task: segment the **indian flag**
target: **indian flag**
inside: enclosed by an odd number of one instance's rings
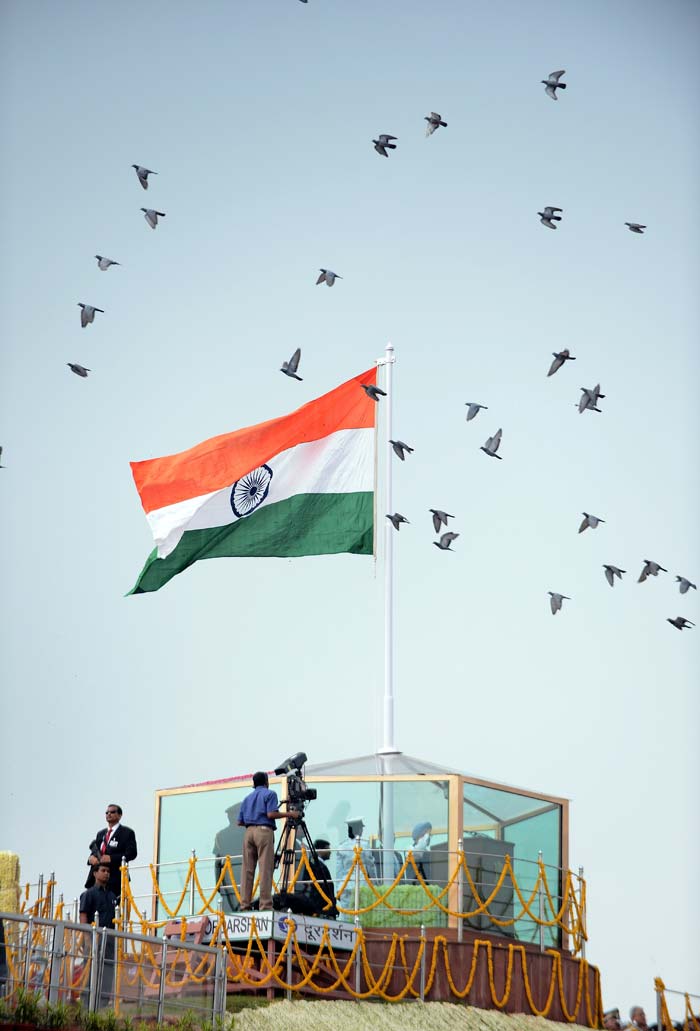
[[[179,454],[131,463],[133,477],[156,544],[130,594],[155,591],[200,559],[223,557],[288,557],[339,553],[372,554],[373,550],[376,403],[360,387],[376,383],[377,368],[372,368],[288,415],[213,438]]]

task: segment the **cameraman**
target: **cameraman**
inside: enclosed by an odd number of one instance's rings
[[[254,790],[242,801],[237,824],[246,828],[243,842],[241,911],[251,910],[251,899],[256,867],[259,863],[259,910],[272,910],[272,879],[274,863],[274,837],[275,821],[289,817],[296,818],[300,816],[299,812],[290,809],[287,813],[280,812],[277,793],[269,789],[268,773],[257,771],[253,777]]]

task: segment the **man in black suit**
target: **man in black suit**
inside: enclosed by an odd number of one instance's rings
[[[137,845],[134,831],[121,823],[122,807],[113,803],[108,805],[106,811],[107,827],[98,831],[89,847],[90,853],[87,862],[91,869],[85,884],[86,889],[95,885],[94,869],[101,864],[108,864],[110,871],[108,888],[119,898],[121,891],[121,878],[120,869],[122,862],[132,862],[137,856]]]

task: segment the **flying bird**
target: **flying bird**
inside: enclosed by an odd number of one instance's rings
[[[132,166],[135,170],[139,181],[145,191],[148,189],[148,176],[151,174],[159,174],[151,170],[136,164],[132,164]]]
[[[500,445],[502,436],[502,430],[500,427],[495,434],[487,439],[485,443],[480,449],[490,456],[498,459],[502,459],[502,457],[496,453]]]
[[[641,235],[643,235],[644,231],[648,226],[642,224],[625,222],[625,224],[631,232]]]
[[[560,216],[553,213],[563,211],[560,207],[546,206],[543,211],[539,212],[541,223],[551,229],[556,229],[557,227],[554,223],[562,220]]]
[[[459,537],[459,533],[447,532],[440,537],[439,541],[433,541],[434,545],[441,550],[451,550],[451,543]]]
[[[301,355],[301,349],[297,348],[289,360],[290,361],[284,361],[280,370],[286,375],[299,381],[302,381],[302,377],[296,375]]]
[[[567,361],[576,360],[575,356],[571,356],[568,348],[567,348],[559,352],[552,352],[554,360],[551,364],[547,376],[549,377],[555,374]]]
[[[550,606],[552,614],[554,615],[562,609],[563,600],[571,600],[569,597],[562,594],[549,591],[550,599]]]
[[[541,83],[545,85],[545,93],[554,100],[558,100],[556,92],[557,89],[566,89],[567,85],[559,81],[561,76],[565,74],[565,70],[560,70],[550,73],[547,80],[541,80]]]
[[[387,514],[387,517],[390,521],[394,527],[396,531],[400,531],[400,525],[403,523],[409,524],[409,520],[405,518],[402,514],[397,512],[392,515]]]
[[[679,584],[679,590],[681,594],[687,593],[690,588],[697,589],[696,585],[683,576],[676,575],[676,580]]]
[[[579,388],[583,391],[578,406],[579,415],[586,410],[600,412],[601,410],[597,407],[598,401],[606,396],[600,392],[600,383],[593,388]]]
[[[388,157],[387,149],[396,149],[396,144],[389,142],[398,138],[388,134],[380,134],[378,139],[372,140],[375,150],[384,157]]]
[[[470,402],[466,402],[465,405],[468,406],[468,411],[466,417],[466,421],[470,421],[477,415],[480,410],[487,410],[488,406],[486,406],[476,403]]]
[[[454,518],[454,516],[441,510],[429,509],[432,514],[432,519],[434,527],[436,533],[439,533],[442,525],[447,526],[448,518]]]
[[[424,120],[428,123],[426,127],[426,137],[432,135],[439,126],[446,127],[447,123],[441,119],[441,115],[435,112],[431,112],[429,116],[425,116]]]
[[[88,374],[91,370],[79,364],[75,363],[67,363],[68,367],[77,375],[83,378],[87,378]]]
[[[360,384],[369,398],[378,403],[380,396],[387,396],[385,391],[378,387],[371,384],[370,385]]]
[[[674,618],[667,618],[667,621],[672,625],[679,630],[681,630],[695,626],[694,623],[681,616],[678,616]]]
[[[342,279],[342,277],[330,270],[324,269],[320,269],[320,274],[316,281],[316,285],[319,285],[325,281],[328,287],[332,287],[336,279]]]
[[[584,518],[579,527],[578,534],[582,533],[588,528],[594,529],[598,527],[599,524],[606,521],[594,515],[584,512],[583,511]]]
[[[643,567],[637,582],[640,583],[644,582],[648,576],[658,576],[659,571],[667,572],[668,570],[651,560],[645,559]]]
[[[0,460],[1,462],[3,448],[0,445]],[[6,468],[6,467],[0,464],[0,468]]]
[[[104,313],[104,310],[91,305],[88,305],[78,302],[78,306],[81,307],[81,325],[84,329],[88,324],[93,322],[96,312]]]
[[[405,461],[405,452],[411,453],[415,450],[400,440],[390,440],[389,442],[392,446],[393,451],[401,461]]]
[[[166,217],[164,212],[153,209],[142,208],[141,209],[144,213],[145,220],[152,229],[155,229],[158,223],[158,217]]]
[[[94,255],[98,263],[98,268],[103,271],[107,270],[110,266],[115,265],[120,265],[120,263],[112,259],[98,255]]]
[[[605,571],[605,576],[610,586],[614,588],[614,581],[615,577],[621,579],[623,574],[627,572],[613,565],[605,564],[603,567]]]

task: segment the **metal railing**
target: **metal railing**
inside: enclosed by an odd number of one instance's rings
[[[537,860],[513,859],[484,861],[482,854],[466,852],[430,854],[424,863],[411,861],[412,854],[369,849],[359,854],[345,854],[344,873],[334,878],[341,920],[356,921],[363,927],[455,927],[459,941],[466,929],[500,935],[514,941],[536,944],[542,950],[567,944],[575,955],[585,956],[586,930],[586,889],[582,867],[577,874],[543,863],[541,853]],[[189,860],[129,869],[129,888],[121,897],[129,899],[125,910],[131,922],[146,926],[161,925],[174,918],[212,912],[234,913],[238,910],[241,856],[228,857],[228,865],[219,870],[225,858],[198,857],[194,849]],[[327,863],[331,871],[337,869],[333,854]],[[355,865],[348,879],[347,870],[353,861]]]
[[[201,1021],[224,1017],[226,995],[226,957],[220,948],[60,920],[0,912],[5,938],[6,969],[0,989],[0,995],[11,1001],[20,988],[48,1004],[76,1002],[90,1013],[108,1007],[122,1017],[154,1017],[159,1021],[190,1012]]]

